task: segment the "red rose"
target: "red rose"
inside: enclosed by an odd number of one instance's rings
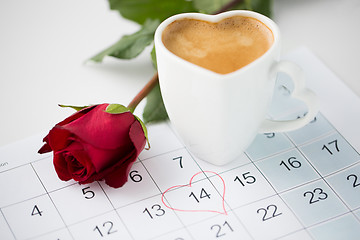
[[[61,180],[66,181],[73,179],[82,184],[104,179],[109,186],[117,188],[122,186],[127,180],[130,169],[136,159],[145,146],[146,140],[142,126],[130,111],[117,114],[104,112],[108,104],[102,104],[85,108],[77,112],[54,126],[49,133],[44,139],[45,144],[38,152],[43,153],[53,151],[53,162],[58,176]]]

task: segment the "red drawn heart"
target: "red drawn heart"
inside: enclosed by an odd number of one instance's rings
[[[225,183],[222,177],[218,174],[214,172],[210,171],[202,171],[204,172],[199,172],[193,175],[190,180],[189,183],[190,184],[183,185],[179,185],[173,186],[169,188],[165,191],[163,192],[162,197],[161,199],[164,205],[168,208],[176,211],[189,212],[211,212],[218,213],[222,214],[227,215],[227,212],[225,208],[225,204],[224,200],[225,194]],[[198,175],[204,173],[208,173],[216,175],[213,177],[216,177],[220,179],[222,183],[223,189],[222,188],[221,205],[221,211],[210,209],[181,209],[172,207],[168,205],[164,199],[166,193],[174,189],[183,187],[187,187],[191,188],[194,178]]]

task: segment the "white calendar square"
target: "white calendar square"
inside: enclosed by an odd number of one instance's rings
[[[330,176],[325,179],[330,185],[340,196],[345,202],[350,209],[353,210],[360,207],[360,164],[356,164],[356,165],[347,169]]]
[[[197,157],[193,157],[196,161],[200,168],[204,171],[212,171],[204,173],[208,176],[212,176],[215,175],[210,172],[215,172],[219,174],[221,174],[221,173],[238,167],[244,165],[251,163],[251,160],[247,157],[245,153],[242,154],[231,162],[227,164],[224,166],[220,166],[214,165],[210,163],[206,162],[196,158]]]
[[[360,209],[359,209],[354,212],[355,214],[358,218],[359,220],[360,218]]]
[[[2,214],[0,214],[0,231],[2,239],[6,239],[10,240],[15,239],[8,225],[8,224]]]
[[[261,160],[255,163],[264,174],[278,192],[281,192],[300,185],[301,184],[320,178],[320,177],[314,170],[304,157],[296,150],[292,150],[263,160]]]
[[[319,180],[314,182],[297,188],[283,194],[280,196],[285,199],[286,202],[299,218],[302,223],[307,227],[345,213],[349,210],[346,207],[334,193],[328,185],[322,180]]]
[[[166,201],[168,207],[175,210],[181,221],[187,225],[195,223],[218,214],[225,214],[229,209],[225,202],[223,200],[224,186],[217,186],[217,191],[209,180],[205,179],[201,180],[197,179],[194,179],[193,183],[182,186],[176,187],[163,194]],[[217,177],[213,177],[213,182],[214,180]],[[216,179],[221,182],[221,179]]]
[[[183,228],[182,224],[176,215],[173,210],[167,208],[163,203],[160,195],[154,197],[146,199],[142,201],[134,203],[118,209],[117,211],[127,229],[131,232],[134,239],[151,239],[175,230]]]
[[[78,184],[75,184],[50,193],[50,196],[61,215],[67,225],[70,225],[78,222],[98,215],[109,211],[114,209],[108,200],[103,191],[97,182],[94,183],[82,185]]]
[[[253,164],[248,164],[241,167],[220,174],[226,185],[225,201],[232,209],[248,204],[252,202],[272,196],[276,194],[273,188],[271,187],[263,176]],[[221,189],[222,183],[218,181],[214,181],[215,177],[209,177],[210,181],[214,184],[217,189]]]
[[[9,144],[1,147],[0,156],[0,173],[5,171],[19,167],[30,163],[40,159],[46,156],[51,154],[47,153],[42,156],[37,153],[38,149],[43,145],[42,140],[43,134],[40,134],[19,140],[16,144]]]
[[[176,185],[181,185],[188,184],[193,175],[201,171],[201,170],[190,155],[185,148],[182,149],[163,154],[146,160],[142,161],[144,165],[149,172],[152,176],[157,185],[161,190],[163,192],[167,190],[167,189]],[[202,179],[206,178],[205,174],[201,174]]]
[[[189,230],[196,239],[204,239],[209,240],[214,239],[224,239],[229,240],[233,239],[234,240],[239,239],[244,240],[248,240],[252,239],[248,232],[246,231],[244,227],[234,215],[233,212],[230,212],[226,215],[219,215],[205,220],[199,223],[193,225],[189,227]]]
[[[71,234],[70,234],[68,229],[67,228],[63,228],[63,229],[51,232],[40,236],[35,239],[38,240],[47,240],[51,239],[62,240],[72,240],[73,238]]]
[[[246,152],[253,161],[256,161],[262,158],[293,148],[294,146],[291,142],[284,134],[278,133],[266,133],[264,134],[258,134],[253,142],[250,146],[251,147],[247,148]]]
[[[281,240],[313,240],[313,239],[306,230],[300,230],[280,238],[278,239]]]
[[[150,150],[148,150],[142,151],[140,155],[139,154],[139,159],[142,160],[162,154],[171,151],[182,148],[184,147],[179,140],[175,135],[170,128],[167,123],[159,123],[161,124],[156,124],[147,126],[148,134],[150,145]],[[166,141],[163,140],[166,139]]]
[[[53,163],[52,157],[50,156],[35,162],[32,164],[34,169],[39,177],[47,192],[50,192],[67,186],[77,183],[73,180],[65,181],[60,180],[55,170]]]
[[[123,187],[115,189],[107,185],[103,182],[100,183],[106,194],[114,207],[117,208],[154,196],[160,194],[160,190],[157,187],[144,167],[141,162],[136,162],[132,167],[129,173],[128,181]]]
[[[85,221],[80,222],[70,227],[70,230],[75,240],[80,240],[85,239],[89,240],[104,239],[112,239],[116,240],[119,239],[123,240],[131,239],[131,236],[118,216],[115,211],[112,211],[107,213],[100,215]]]
[[[39,180],[30,164],[26,164],[26,165],[18,167],[8,171],[2,172],[0,175],[0,186],[1,192],[0,203],[0,207],[4,207],[10,204],[19,202],[41,195],[47,193]]]
[[[27,239],[27,238],[39,236],[46,233],[66,227],[60,216],[57,210],[50,199],[48,195],[43,195],[38,197],[27,200],[4,208],[2,210],[5,217],[17,240],[18,239]]]
[[[187,229],[183,228],[185,229],[176,230],[169,233],[167,233],[158,237],[156,237],[156,240],[167,240],[171,239],[178,240],[188,240],[192,239],[192,238]]]
[[[351,214],[347,214],[345,215],[329,221],[330,222],[323,223],[312,228],[309,228],[309,230],[314,239],[320,240],[337,239],[339,240],[344,239],[359,239],[360,233],[360,224],[358,220]]]
[[[325,176],[360,161],[360,156],[345,140],[341,135],[336,133],[321,139],[315,142],[300,148],[305,155],[316,168],[322,176]]]
[[[292,212],[278,196],[274,196],[239,208],[234,210],[237,215],[253,237],[255,239],[271,239],[278,238],[301,229],[303,228],[295,216]]]

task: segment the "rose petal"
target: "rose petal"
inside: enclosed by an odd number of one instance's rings
[[[112,150],[113,149],[105,149],[107,150],[97,148],[88,144],[86,144],[86,152],[88,153],[90,161],[91,161],[93,166],[94,166],[96,172],[100,172],[107,168],[117,164],[119,162],[121,162],[125,155],[130,151],[132,151],[133,147],[132,145],[127,146],[123,146],[120,148]]]
[[[121,187],[127,182],[130,170],[133,164],[136,160],[141,151],[145,148],[146,141],[143,130],[141,124],[137,121],[135,121],[130,128],[129,135],[134,145],[133,151],[125,158],[121,164],[117,164],[114,168],[111,169],[111,172],[105,174],[105,183],[112,187],[117,188]]]
[[[44,141],[45,143],[38,151],[39,154],[41,154],[45,153],[50,152],[52,151],[51,147],[48,143],[48,136],[47,136],[43,139],[43,143]]]
[[[47,137],[46,138],[47,142],[52,150],[55,152],[60,151],[67,147],[73,141],[69,138],[71,138],[72,134],[68,131],[60,126],[57,125],[51,129]]]
[[[138,121],[135,121],[131,126],[129,133],[129,136],[133,144],[137,151],[137,155],[141,154],[140,153],[144,148],[146,144],[146,140],[143,129],[141,125]]]
[[[72,179],[72,177],[70,173],[68,172],[67,163],[64,158],[62,154],[63,153],[54,153],[53,160],[54,167],[57,174],[60,179],[64,181],[68,181],[68,180]]]
[[[116,188],[118,188],[122,186],[127,182],[129,173],[131,168],[137,157],[135,149],[132,153],[130,153],[128,158],[120,165],[110,169],[108,169],[112,171],[106,171],[109,173],[106,173],[104,177],[105,183],[111,187]]]
[[[121,114],[112,114],[105,112],[107,104],[102,104],[94,108],[85,115],[63,126],[66,129],[91,145],[104,149],[113,149],[118,148],[122,146],[128,146],[130,140],[128,136],[129,131],[130,127],[135,120],[134,116],[130,112],[126,112]]]
[[[82,144],[77,141],[74,141],[73,143],[69,145],[70,146],[65,149],[63,155],[67,154],[68,156],[67,163],[67,167],[69,172],[74,180],[79,181],[84,181],[91,177],[95,172],[95,169],[87,153],[84,149],[82,145]]]
[[[89,107],[88,107],[76,112],[62,121],[55,125],[57,125],[62,126],[67,124],[77,119],[82,117],[82,116],[86,114],[99,105],[94,105]]]
[[[50,131],[48,135],[44,137],[43,142],[47,142],[38,150],[38,153],[42,154],[45,153],[50,152],[54,150],[50,144],[49,143],[49,135],[51,131],[55,128],[60,128],[58,127],[69,123],[79,118],[84,115],[91,110],[97,106],[95,105],[83,109],[73,114],[64,120],[55,125],[55,127],[51,130]]]

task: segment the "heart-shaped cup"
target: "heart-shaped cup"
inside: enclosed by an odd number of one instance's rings
[[[209,15],[197,13],[186,13],[173,16],[161,23],[156,31],[154,40],[156,52],[160,87],[166,110],[173,125],[189,150],[197,157],[216,165],[222,165],[229,162],[242,154],[259,132],[278,132],[295,130],[309,123],[316,115],[318,111],[318,106],[315,94],[305,87],[305,82],[300,69],[297,65],[289,62],[278,61],[280,54],[280,34],[278,26],[270,19],[256,12],[240,10],[235,10],[216,15]],[[246,18],[259,22],[269,30],[273,38],[271,44],[265,51],[243,66],[226,73],[219,73],[176,54],[164,45],[164,34],[174,23],[186,20],[204,22],[209,25],[219,23],[227,19]],[[294,84],[293,97],[298,98],[306,104],[308,109],[307,113],[304,117],[287,121],[278,121],[265,118],[273,95],[276,73],[283,72],[290,76]],[[201,49],[192,46],[197,43],[193,41],[187,50],[180,50],[202,54]],[[229,57],[219,57],[225,64],[232,64]],[[202,33],[196,29],[189,29],[195,33],[194,35]],[[242,54],[235,56],[242,62]],[[234,55],[237,50],[235,46],[230,44],[234,50]],[[245,36],[239,28],[239,36]],[[218,33],[214,32],[213,37],[218,37]],[[242,39],[245,44],[250,40]],[[173,33],[167,32],[165,37]],[[205,54],[204,59],[210,59]],[[205,48],[214,48],[211,45]],[[255,27],[252,31],[257,31]],[[251,55],[253,50],[249,50]]]

